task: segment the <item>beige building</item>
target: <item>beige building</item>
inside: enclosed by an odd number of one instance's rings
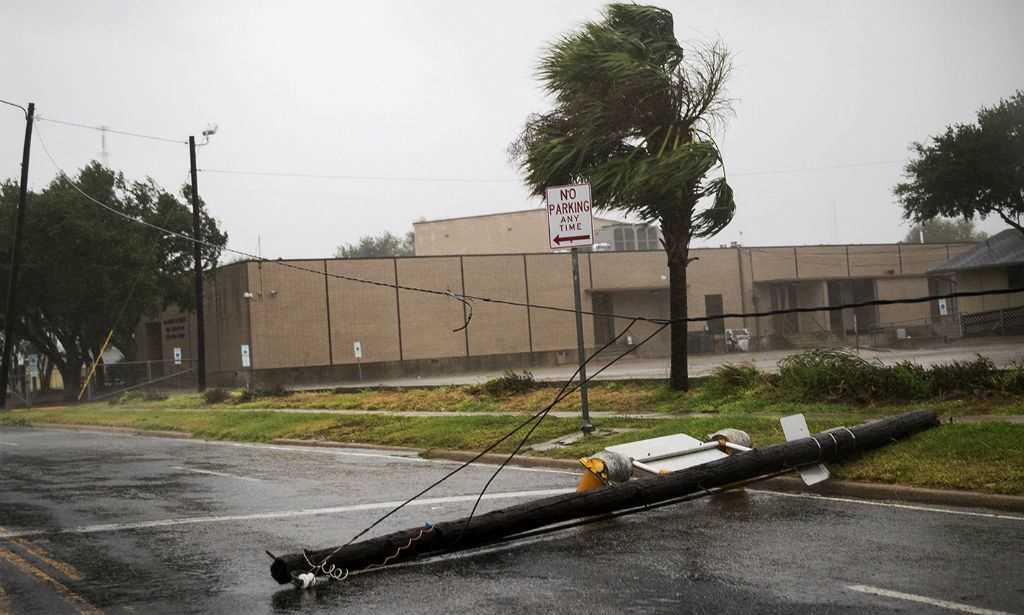
[[[206,315],[207,363],[211,384],[239,385],[254,377],[261,383],[328,383],[355,380],[358,372],[367,378],[466,370],[518,368],[576,360],[570,255],[548,251],[543,209],[508,214],[416,223],[416,257],[361,259],[323,259],[232,263],[207,275]],[[691,347],[696,352],[724,351],[726,329],[748,329],[755,349],[847,341],[855,333],[863,343],[883,343],[902,334],[920,337],[949,334],[949,326],[929,303],[881,306],[754,318],[731,314],[928,295],[930,286],[928,271],[969,250],[972,243],[701,248],[693,250],[687,289],[690,317],[726,315],[722,318],[690,323]],[[586,252],[580,258],[584,311],[584,335],[588,349],[604,344],[629,323],[628,316],[668,318],[668,272],[662,250]],[[191,341],[169,336],[194,336],[194,324],[187,315],[168,312],[161,320],[143,324],[138,334],[147,359],[169,359],[176,345],[191,359]],[[667,330],[637,352],[642,356],[667,356],[669,338]],[[638,322],[622,344],[637,343],[654,325]],[[470,299],[468,308],[454,294],[526,304],[530,307]],[[249,347],[251,366],[242,368],[240,346]],[[395,284],[437,292],[433,294],[395,288]],[[462,328],[470,308],[473,315],[468,327]]]
[[[547,212],[543,207],[519,211],[427,221],[414,222],[415,242],[415,254],[419,256],[540,253],[549,251]],[[595,234],[599,234],[602,228],[622,223],[594,216],[593,223]]]

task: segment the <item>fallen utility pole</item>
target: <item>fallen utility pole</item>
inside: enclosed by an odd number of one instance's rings
[[[877,448],[939,424],[936,412],[916,411],[867,423],[852,428],[840,427],[802,439],[733,454],[729,457],[662,476],[633,480],[614,487],[557,496],[527,502],[474,517],[468,524],[465,518],[397,532],[340,547],[274,557],[270,575],[281,584],[295,582],[299,574],[330,575],[334,571],[356,572],[426,555],[470,549],[550,525],[652,504],[814,464],[841,459],[863,451]]]

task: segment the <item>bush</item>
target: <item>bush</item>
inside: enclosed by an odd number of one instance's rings
[[[111,397],[108,401],[108,405],[118,405],[136,402],[146,401],[144,393],[138,390],[133,390]]]
[[[485,393],[492,396],[504,396],[525,393],[531,390],[536,386],[536,382],[532,372],[525,370],[520,374],[512,370],[506,370],[502,376],[487,381],[478,387],[474,387],[474,391]]]
[[[932,396],[941,397],[961,392],[975,394],[993,391],[999,388],[1001,378],[1000,372],[989,358],[978,355],[975,360],[966,362],[956,361],[932,366],[929,371],[930,389]]]
[[[146,390],[143,395],[144,401],[163,401],[168,399],[168,395],[164,393],[154,390]]]
[[[235,400],[235,403],[243,403],[247,402],[252,401],[256,398],[256,394],[252,391],[248,389],[243,389]]]
[[[287,397],[292,393],[281,384],[276,384],[266,388],[260,388],[256,389],[255,394],[256,397]]]
[[[1013,362],[1000,376],[998,382],[999,389],[1004,392],[1014,394],[1024,394],[1024,362]]]
[[[204,402],[208,405],[218,404],[226,402],[231,397],[230,392],[225,389],[217,388],[212,388],[204,390],[203,394]]]
[[[709,395],[716,397],[724,397],[737,394],[743,391],[752,389],[765,382],[764,374],[751,365],[724,364],[714,369],[712,373],[701,386]]]

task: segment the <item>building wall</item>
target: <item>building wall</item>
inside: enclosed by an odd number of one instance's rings
[[[1001,289],[1008,288],[1008,274],[1006,268],[998,268],[961,272],[956,275],[956,290],[965,292]],[[967,297],[958,299],[960,314],[966,314],[1024,306],[1024,292],[1002,295]]]
[[[915,303],[911,304],[883,305],[878,307],[879,320],[881,324],[889,323],[904,327],[925,324],[930,317],[931,303]],[[878,299],[903,299],[924,296],[928,295],[929,287],[927,277],[901,277],[899,278],[879,279],[876,284]]]
[[[420,222],[414,223],[416,256],[424,256],[540,253],[550,251],[549,245],[547,213],[544,207],[523,211]],[[595,217],[593,221],[595,236],[600,229],[616,221]]]
[[[207,276],[206,308],[208,369],[213,372],[241,374],[240,345],[250,344],[254,368],[261,370],[316,366],[345,367],[354,364],[353,341],[361,342],[364,364],[445,361],[542,353],[574,353],[576,344],[570,254],[545,252],[532,254],[487,255],[287,261],[291,268],[275,263],[239,263],[226,266]],[[922,272],[962,249],[957,243],[946,246],[891,245],[692,249],[687,288],[690,317],[705,316],[705,297],[719,294],[726,314],[771,309],[768,287],[775,284],[796,285],[799,305],[827,305],[827,280],[858,278],[876,280],[879,299],[927,295],[928,284]],[[592,312],[596,293],[610,299],[613,313],[661,318],[668,317],[668,269],[661,251],[580,253],[583,310]],[[185,358],[191,358],[195,327],[191,317],[171,308],[159,319],[164,360],[171,360],[174,345],[182,347]],[[928,317],[928,305],[880,307],[880,324]],[[468,328],[455,332],[464,324],[465,306],[449,293],[563,308],[565,312],[470,300],[473,316]],[[747,327],[756,335],[769,335],[773,328],[772,318],[727,318],[725,328]],[[1009,305],[1012,299],[987,297],[961,302],[961,311],[978,311]],[[962,289],[1006,287],[1006,276],[980,275],[964,281]],[[827,313],[799,316],[801,331],[829,330]],[[646,349],[645,354],[668,352],[667,331]],[[585,347],[594,348],[594,317],[584,318]],[[637,341],[652,331],[654,326],[639,322],[629,333]],[[438,295],[393,288],[396,284],[432,290]],[[616,318],[613,332],[620,332],[630,321]],[[690,331],[704,330],[704,322],[691,322]]]

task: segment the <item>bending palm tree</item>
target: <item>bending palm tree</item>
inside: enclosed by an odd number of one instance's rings
[[[688,389],[686,272],[690,240],[718,234],[732,219],[735,211],[732,188],[726,183],[721,155],[710,133],[730,107],[722,89],[731,69],[730,56],[723,46],[715,44],[685,51],[674,36],[672,13],[659,7],[609,4],[601,21],[588,23],[554,43],[540,62],[539,77],[556,102],[552,112],[530,116],[519,138],[510,146],[510,154],[519,164],[534,195],[542,195],[546,186],[590,181],[596,209],[623,211],[660,224],[670,275],[671,359],[671,385],[677,389]]]

